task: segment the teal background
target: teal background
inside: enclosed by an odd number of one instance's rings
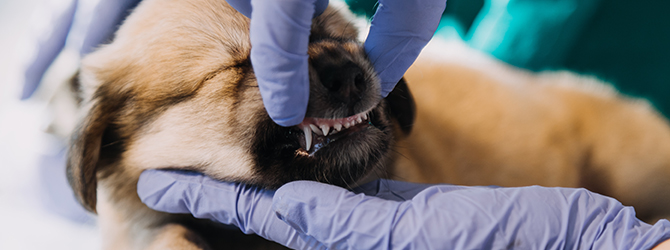
[[[499,59],[513,65],[535,71],[566,69],[584,74],[594,75],[613,84],[622,93],[632,96],[646,98],[666,117],[670,117],[670,56],[670,1],[658,0],[627,1],[621,0],[449,0],[436,36],[461,39],[474,48],[486,52]],[[372,16],[377,2],[370,0],[346,0],[355,13]]]

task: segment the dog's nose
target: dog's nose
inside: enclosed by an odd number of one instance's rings
[[[361,67],[352,62],[348,62],[343,65],[333,65],[322,68],[319,73],[319,78],[322,84],[334,95],[344,100],[353,101],[358,101],[361,97],[361,92],[364,91],[367,86],[365,82],[365,75]]]

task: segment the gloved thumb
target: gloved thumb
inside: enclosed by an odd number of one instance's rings
[[[390,241],[390,230],[397,211],[402,203],[354,193],[342,188],[326,184],[309,181],[297,181],[286,184],[276,191],[273,201],[273,207],[278,217],[302,234],[315,239],[329,248],[338,249],[381,249],[388,248]]]
[[[237,214],[236,200],[239,195],[239,189],[244,188],[244,186],[237,183],[231,183],[219,182],[208,177],[200,173],[176,170],[157,170],[151,169],[143,172],[140,176],[137,187],[139,196],[143,203],[155,210],[172,213],[190,213],[199,218],[205,218],[215,220],[221,223],[229,224],[233,224],[239,227],[246,226],[240,222],[240,218]],[[256,196],[248,195],[251,199]]]

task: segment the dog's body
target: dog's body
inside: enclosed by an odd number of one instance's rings
[[[610,86],[592,77],[579,76],[566,72],[554,72],[535,74],[514,68],[473,51],[461,53],[468,48],[437,43],[430,45],[405,76],[416,101],[417,110],[412,132],[409,137],[398,141],[394,173],[400,178],[416,182],[445,183],[473,185],[525,186],[530,185],[581,187],[617,198],[624,204],[634,206],[639,218],[652,222],[660,218],[670,218],[670,125],[646,101],[622,97]],[[445,51],[445,48],[460,48],[462,52]]]
[[[385,101],[378,98],[379,83],[356,38],[357,31],[342,14],[331,8],[314,20],[310,44],[310,98],[306,121],[297,127],[283,128],[273,123],[265,112],[249,60],[248,20],[221,0],[147,0],[142,2],[117,33],[114,41],[84,59],[81,71],[82,122],[73,135],[68,164],[68,175],[76,195],[85,207],[98,213],[107,249],[160,248],[184,249],[278,247],[270,243],[184,215],[170,215],[151,210],[142,204],[136,194],[137,177],[144,169],[163,168],[196,170],[221,180],[246,182],[267,187],[276,187],[288,181],[302,179],[321,181],[343,186],[354,185],[372,177],[390,174],[404,180],[465,184],[514,186],[535,184],[565,186],[587,186],[617,197],[655,217],[670,211],[666,180],[670,179],[670,128],[651,109],[612,94],[583,91],[571,83],[584,81],[571,75],[535,76],[496,64],[485,70],[510,72],[511,80],[485,75],[483,71],[442,62],[436,64],[421,58],[406,75],[417,100],[415,121],[413,100],[403,80]],[[548,79],[566,81],[571,84],[543,83]],[[399,141],[394,154],[394,130]],[[611,124],[626,119],[636,120],[623,124]],[[319,129],[326,125],[327,136]],[[641,171],[633,168],[639,165],[646,167]]]

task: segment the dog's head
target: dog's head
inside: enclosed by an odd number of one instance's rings
[[[126,21],[117,33],[115,40],[84,59],[80,77],[84,106],[81,124],[73,135],[68,164],[68,178],[76,194],[86,208],[95,211],[97,181],[121,171],[136,177],[143,169],[170,168],[195,170],[222,180],[241,181],[268,187],[275,187],[293,180],[313,180],[339,185],[353,184],[376,170],[382,170],[392,145],[392,121],[398,121],[406,133],[413,120],[413,101],[406,86],[401,82],[387,100],[380,100],[379,81],[357,38],[357,31],[342,14],[331,7],[314,20],[309,46],[310,78],[310,96],[306,119],[296,127],[280,127],[270,119],[264,108],[249,57],[248,19],[220,0],[192,0],[188,1],[144,1]]]

